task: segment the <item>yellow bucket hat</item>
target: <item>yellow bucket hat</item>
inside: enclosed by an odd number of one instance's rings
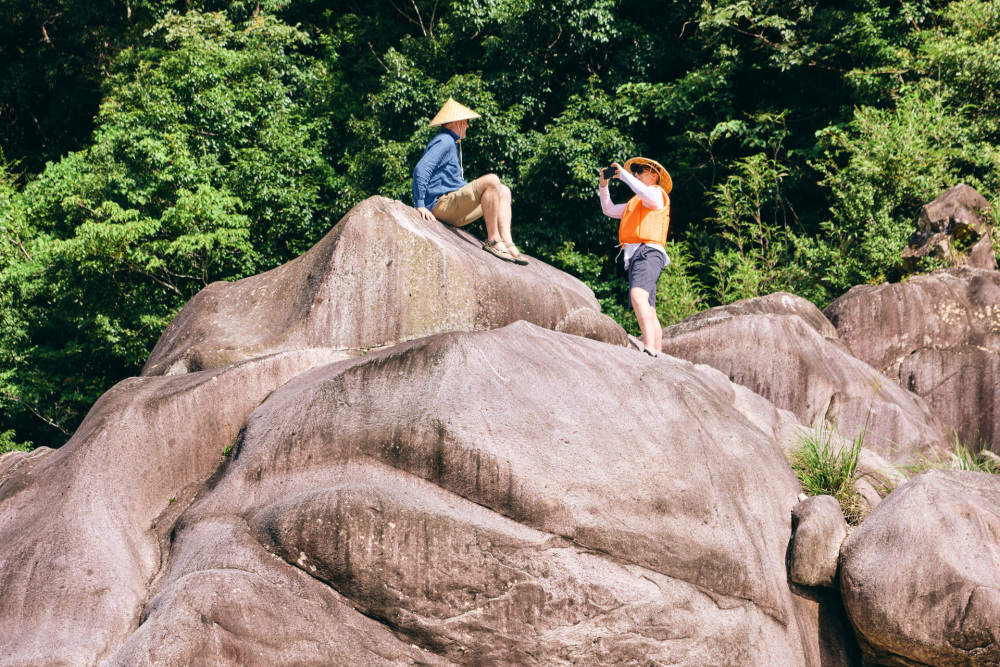
[[[480,118],[481,116],[467,107],[457,102],[450,97],[430,123],[430,126],[434,126],[443,125],[450,122]]]
[[[624,163],[624,169],[629,170],[633,164],[641,165],[655,169],[659,173],[660,177],[659,185],[665,192],[669,193],[672,189],[672,180],[669,174],[663,166],[654,160],[642,157],[636,157],[630,159]]]

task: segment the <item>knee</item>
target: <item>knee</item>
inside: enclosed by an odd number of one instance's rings
[[[512,199],[511,198],[511,191],[509,187],[501,183],[500,188],[502,197],[508,200]]]
[[[494,174],[487,174],[480,178],[480,184],[484,191],[487,190],[499,190],[507,186],[503,186],[498,176]]]
[[[642,316],[646,314],[645,311],[648,307],[648,300],[649,296],[647,292],[639,288],[633,288],[630,292],[630,300],[638,316]]]

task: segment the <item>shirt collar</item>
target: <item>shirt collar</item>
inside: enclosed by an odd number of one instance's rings
[[[446,132],[452,136],[456,142],[456,143],[460,141],[461,140],[458,134],[448,128],[442,128],[443,132]]]

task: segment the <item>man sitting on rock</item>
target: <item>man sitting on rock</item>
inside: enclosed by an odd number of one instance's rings
[[[430,221],[439,220],[459,228],[484,216],[488,239],[482,248],[501,259],[521,265],[527,265],[511,238],[511,190],[494,174],[488,174],[468,183],[464,180],[460,142],[465,136],[471,119],[481,116],[450,98],[431,122],[429,126],[443,126],[442,131],[431,140],[414,170],[412,186],[414,205],[424,219]]]
[[[617,163],[612,163],[612,167],[601,172],[599,191],[603,214],[613,218],[620,218],[619,243],[624,251],[624,261],[629,283],[630,299],[639,323],[645,353],[657,357],[662,347],[662,328],[655,311],[655,297],[659,276],[670,261],[664,246],[668,232],[670,202],[668,194],[672,188],[671,178],[663,166],[651,159],[636,157],[627,161],[623,168]],[[608,187],[610,177],[621,179],[636,193],[627,204],[614,205],[611,200]]]

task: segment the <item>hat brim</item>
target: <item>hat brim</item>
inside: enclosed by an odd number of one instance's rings
[[[480,118],[480,115],[467,107],[457,102],[453,99],[449,98],[429,124],[429,126],[438,126],[447,124],[447,123]]]
[[[660,174],[660,180],[659,185],[663,190],[669,194],[672,189],[672,180],[670,175],[664,167],[656,161],[648,158],[640,157],[628,159],[623,166],[626,170],[630,170],[630,168],[634,163],[655,169]]]

